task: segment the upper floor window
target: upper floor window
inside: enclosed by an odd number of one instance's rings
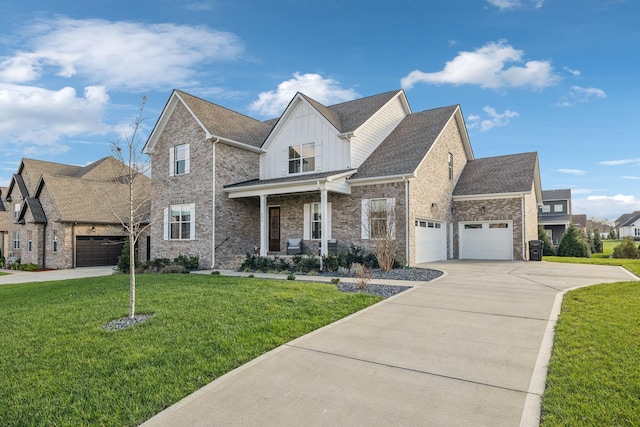
[[[13,216],[14,220],[17,220],[19,217],[20,212],[21,208],[21,204],[19,203],[15,203],[14,208]]]
[[[453,180],[454,173],[453,172],[453,155],[452,153],[448,153],[448,170],[449,180]]]
[[[554,212],[563,212],[564,209],[564,205],[562,204],[555,204],[554,207]]]
[[[31,252],[32,250],[32,236],[33,238],[32,230],[28,230],[27,233],[27,248],[28,252]]]
[[[541,212],[545,213],[549,213],[551,210],[551,209],[550,205],[546,205],[546,204],[541,207]]]
[[[53,230],[52,233],[52,250],[53,252],[57,252],[58,248],[58,239],[57,230]]]
[[[315,143],[309,143],[307,144],[302,144],[293,146],[289,146],[288,154],[289,172],[291,174],[305,172],[315,171]]]
[[[639,228],[635,228],[635,236],[640,236],[640,230]]]
[[[170,148],[170,176],[186,174],[190,172],[190,144],[183,144]]]

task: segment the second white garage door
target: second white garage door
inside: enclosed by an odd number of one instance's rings
[[[497,221],[495,222],[461,222],[459,225],[459,246],[460,248],[459,259],[506,260],[513,260],[513,230],[511,221]]]
[[[445,233],[444,223],[440,222],[425,220],[417,220],[415,223],[415,243],[416,263],[420,263],[438,261],[446,259]]]

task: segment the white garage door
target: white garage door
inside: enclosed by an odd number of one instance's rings
[[[513,230],[511,221],[494,222],[465,222],[459,224],[459,242],[460,250],[459,259],[465,259],[502,260],[513,260]]]
[[[446,259],[445,232],[444,224],[440,222],[425,220],[415,220],[416,263],[432,262]]]

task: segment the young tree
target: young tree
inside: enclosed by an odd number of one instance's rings
[[[368,235],[371,250],[377,260],[381,270],[387,271],[392,269],[396,258],[398,245],[396,237],[396,228],[395,199],[389,198],[369,199],[363,208],[363,225],[365,233]]]
[[[565,257],[590,257],[591,255],[589,246],[584,236],[584,233],[575,226],[575,224],[571,223],[563,235],[558,246],[557,255]]]
[[[635,243],[631,237],[625,237],[622,242],[615,247],[612,254],[613,258],[637,259],[640,255],[638,247],[635,246]]]
[[[126,205],[127,209],[111,209],[118,219],[127,233],[128,237],[130,290],[129,307],[129,317],[134,319],[136,298],[135,248],[140,236],[149,229],[153,221],[150,216],[151,206],[151,196],[150,179],[144,174],[150,170],[150,163],[148,159],[142,157],[141,152],[140,128],[143,121],[142,114],[147,97],[143,97],[139,109],[138,114],[131,125],[131,132],[125,132],[124,136],[111,143],[113,156],[120,161],[120,166],[114,172],[116,185],[124,187],[124,200],[118,201]]]
[[[609,240],[616,240],[618,237],[615,229],[612,227],[609,232],[609,237],[608,235]]]
[[[593,253],[603,253],[603,243],[600,236],[600,230],[596,228],[597,229],[593,229]]]

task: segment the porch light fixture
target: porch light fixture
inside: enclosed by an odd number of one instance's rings
[[[486,210],[484,206],[482,206],[480,211],[481,213],[481,215],[485,215]]]
[[[95,232],[96,228],[95,226],[92,226],[91,229],[92,232]]]
[[[437,204],[435,202],[431,204],[431,209],[433,210],[437,208]]]

